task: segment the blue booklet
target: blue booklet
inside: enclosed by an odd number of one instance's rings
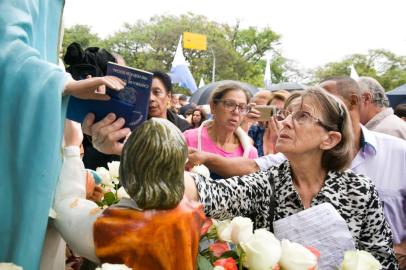
[[[107,75],[110,75],[118,77],[123,80],[126,84],[125,88],[119,91],[113,90],[107,88],[106,93],[112,98],[108,101],[90,100],[82,100],[71,96],[68,104],[67,115],[68,119],[81,123],[88,113],[94,113],[96,122],[101,120],[110,112],[115,113],[117,117],[121,117],[125,119],[125,126],[130,128],[132,130],[147,119],[152,79],[152,73],[145,71],[119,65],[115,63],[109,62],[107,65]]]

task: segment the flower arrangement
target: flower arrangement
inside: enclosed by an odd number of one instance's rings
[[[252,270],[313,270],[317,269],[317,265],[320,254],[317,249],[310,247],[305,247],[297,243],[291,242],[287,239],[279,240],[270,232],[265,229],[261,229],[253,230],[253,223],[250,218],[240,217],[236,217],[231,220],[218,221],[213,219],[208,219],[202,228],[201,234],[200,249],[198,256],[198,270],[241,270],[245,269]],[[119,183],[119,170],[120,162],[114,161],[108,164],[108,171],[105,167],[100,167],[95,170],[101,179],[101,185],[104,190],[104,196],[99,205],[104,208],[116,203],[123,198],[130,198],[124,189]],[[377,270],[382,268],[381,264],[369,253],[365,251],[352,250],[346,252],[340,270]],[[125,265],[119,265],[103,264],[101,270],[128,269]],[[202,166],[197,166],[193,169],[198,173],[208,177],[209,173],[206,167]]]
[[[236,217],[232,220],[216,221],[209,218],[202,229],[202,236],[200,244],[200,251],[198,257],[198,270],[240,270],[244,269],[255,270],[316,270],[320,254],[317,249],[310,247],[305,247],[297,243],[291,242],[287,239],[279,240],[270,232],[265,229],[258,229],[253,232],[253,222],[248,218],[240,217]],[[372,255],[365,251],[360,251],[347,251],[344,256],[344,260],[341,266],[340,270],[376,270],[381,269],[381,265]]]
[[[232,220],[226,220],[222,221],[210,220],[204,225],[203,232],[202,241],[208,243],[208,247],[201,250],[198,259],[198,266],[200,270],[213,269],[235,270],[239,269],[260,270],[273,269],[271,270],[286,269],[316,269],[319,253],[314,249],[308,249],[299,244],[284,240],[280,241],[270,232],[265,229],[258,229],[253,232],[253,222],[248,218],[240,217],[236,217]]]
[[[103,167],[98,167],[95,172],[100,176],[101,180],[101,187],[102,185],[104,195],[101,201],[98,203],[100,207],[107,207],[116,203],[122,198],[129,198],[129,196],[123,187],[120,187],[119,180],[119,170],[120,162],[118,161],[108,162],[108,170]]]
[[[342,263],[341,268],[340,270],[377,270],[382,269],[382,267],[378,260],[377,260],[369,253],[365,251],[361,250],[350,250],[352,251],[347,251],[344,255],[344,259]]]

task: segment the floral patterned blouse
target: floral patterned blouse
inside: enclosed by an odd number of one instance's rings
[[[272,167],[265,171],[259,171],[250,175],[233,177],[228,179],[216,180],[208,179],[201,176],[194,175],[195,182],[198,190],[200,200],[204,205],[204,210],[207,215],[213,218],[224,219],[240,216],[250,217],[254,222],[255,228],[265,228],[272,231],[272,222],[304,210],[301,200],[293,184],[289,162],[287,160],[279,166]],[[335,172],[331,171],[327,173],[324,186],[311,202],[311,207],[327,202],[333,205],[346,222],[353,237],[357,249],[368,251],[379,260],[385,269],[398,269],[397,261],[392,248],[392,234],[384,215],[381,203],[374,186],[367,177],[362,176],[348,170],[344,172]],[[275,194],[275,208],[271,207],[271,199],[273,195],[270,179],[273,179]]]

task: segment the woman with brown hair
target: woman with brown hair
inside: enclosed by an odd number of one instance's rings
[[[249,175],[214,181],[197,175],[187,178],[187,196],[203,203],[206,215],[219,219],[225,219],[237,216],[245,216],[253,218],[256,227],[272,229],[272,222],[287,217],[314,206],[324,203],[330,203],[347,224],[357,249],[368,251],[379,260],[384,269],[397,269],[397,263],[392,247],[392,235],[384,215],[382,206],[375,187],[368,178],[357,174],[347,169],[352,157],[353,135],[348,111],[342,102],[319,87],[314,87],[292,94],[285,103],[285,109],[280,111],[276,119],[280,121],[281,127],[276,144],[276,149],[288,158],[279,166],[275,166],[265,171],[260,171]]]
[[[196,128],[200,127],[200,126],[207,118],[207,117],[204,111],[200,108],[196,108],[192,111],[191,128]]]
[[[237,82],[230,81],[219,85],[212,93],[209,99],[210,108],[213,116],[213,120],[207,120],[202,123],[199,128],[188,130],[184,132],[187,145],[194,148],[226,157],[235,157],[242,156],[253,159],[257,157],[257,150],[253,147],[247,134],[239,127],[243,119],[250,109],[248,103],[251,97],[248,91],[244,89],[242,85]],[[221,178],[212,173],[212,178]]]

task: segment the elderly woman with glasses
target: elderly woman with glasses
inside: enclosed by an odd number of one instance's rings
[[[249,110],[248,103],[251,97],[248,91],[244,89],[242,85],[237,82],[230,81],[219,85],[212,93],[209,100],[213,120],[204,121],[199,128],[185,131],[184,135],[188,146],[199,150],[216,154],[226,157],[238,157],[242,156],[253,159],[257,157],[257,150],[253,147],[247,134],[239,127],[243,119]],[[216,179],[220,177],[211,172],[211,177]]]
[[[347,224],[357,249],[368,251],[377,258],[385,269],[397,269],[396,259],[392,249],[392,235],[384,216],[382,206],[375,188],[368,178],[354,173],[347,169],[352,157],[353,135],[348,111],[340,101],[318,86],[294,94],[286,100],[285,108],[276,117],[281,126],[275,148],[285,155],[287,160],[279,166],[245,176],[237,176],[229,179],[213,181],[193,174],[187,178],[187,195],[203,203],[206,215],[219,219],[224,219],[240,216],[252,217],[257,228],[266,228],[271,230],[274,221],[290,216],[308,208],[324,203],[330,203]]]

